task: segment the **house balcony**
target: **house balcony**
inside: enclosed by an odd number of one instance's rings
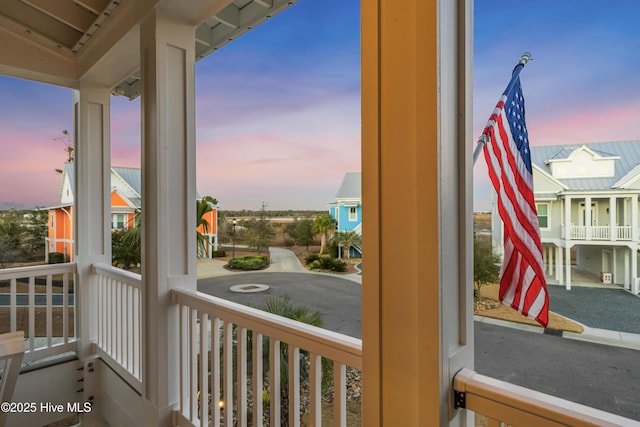
[[[360,406],[359,398],[351,399],[348,390],[360,387],[360,373],[363,367],[362,340],[304,324],[265,312],[190,290],[172,289],[170,309],[176,311],[178,321],[168,345],[179,350],[172,369],[173,378],[165,379],[175,396],[170,418],[173,426],[292,425],[325,425],[346,426],[348,409]],[[74,415],[68,411],[89,405],[80,418],[83,424],[137,425],[144,416],[146,401],[142,283],[139,275],[101,264],[92,265],[90,283],[77,283],[75,263],[0,270],[2,289],[2,309],[9,320],[2,332],[23,331],[26,337],[24,359],[15,392],[9,402],[36,402],[36,413],[9,413],[7,425],[44,425]],[[582,425],[640,426],[638,422],[503,382],[464,369],[455,376],[455,406],[486,415],[491,426],[503,422],[533,425]],[[92,329],[89,355],[80,356],[81,340],[75,332],[89,325]],[[64,406],[62,413],[40,410],[42,401]],[[90,317],[83,319],[79,316],[82,300],[91,304]],[[38,381],[32,379],[36,367]],[[84,291],[89,298],[79,298]]]
[[[638,239],[633,234],[633,228],[630,226],[581,226],[571,225],[569,229],[569,236],[570,240],[582,240],[605,241],[633,241]],[[562,226],[561,230],[562,236],[566,237],[566,226]]]

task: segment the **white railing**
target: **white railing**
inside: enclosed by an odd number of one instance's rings
[[[592,239],[597,240],[610,240],[610,226],[593,226],[591,227]]]
[[[303,399],[309,402],[310,425],[322,426],[321,411],[323,365],[322,358],[333,364],[333,400],[334,418],[331,425],[346,426],[346,399],[347,367],[358,370],[362,369],[362,341],[357,339],[298,322],[256,309],[192,291],[173,289],[172,301],[179,306],[179,347],[180,405],[174,414],[176,423],[181,426],[210,425],[219,426],[223,423],[227,426],[262,426],[265,417],[269,417],[269,426],[279,426],[284,411],[282,395],[287,395],[289,426],[299,426]],[[268,391],[265,390],[264,375],[268,371]],[[264,409],[267,404],[270,408],[266,415]],[[264,345],[268,345],[268,351],[263,350]]]
[[[571,229],[571,239],[586,239],[586,227],[584,226],[574,226],[572,225],[570,231]]]
[[[596,240],[611,240],[611,226],[593,226],[589,227],[572,225],[570,228],[570,238],[573,240],[585,240],[587,237],[587,229],[589,229],[591,233],[591,239]],[[632,231],[632,227],[628,226],[615,226],[616,240],[633,240]],[[564,237],[564,225],[561,232]]]
[[[97,276],[97,287],[95,291],[97,298],[96,316],[97,322],[97,353],[120,375],[133,387],[140,393],[141,389],[142,307],[141,275],[136,274],[104,264],[94,264],[93,271]]]
[[[489,426],[510,425],[545,426],[602,427],[640,427],[640,422],[569,401],[478,374],[468,369],[463,369],[454,378],[455,399],[456,407],[462,407],[487,417]]]
[[[616,227],[617,231],[617,239],[620,240],[633,240],[632,237],[632,227],[628,226],[618,226]]]
[[[24,331],[26,337],[24,362],[28,363],[48,357],[76,350],[75,315],[75,282],[76,264],[52,264],[45,265],[4,269],[0,269],[0,312],[8,321],[0,322],[0,332]]]

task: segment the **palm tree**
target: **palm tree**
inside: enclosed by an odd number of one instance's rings
[[[312,231],[317,234],[320,233],[321,235],[321,243],[320,254],[326,253],[327,233],[335,229],[336,223],[329,213],[324,213],[324,214],[317,216],[314,221]]]
[[[322,315],[319,311],[315,311],[304,305],[293,305],[287,295],[282,298],[267,298],[264,305],[261,309],[270,313],[291,319],[314,326],[323,327]],[[282,344],[280,353],[281,369],[281,388],[280,392],[281,398],[281,425],[290,425],[289,420],[289,391],[288,387],[289,375],[289,353],[287,344]],[[325,389],[330,385],[333,371],[333,364],[327,359],[322,358],[321,362],[322,370],[322,388]],[[310,373],[308,368],[309,364],[309,353],[305,351],[300,351],[300,367],[301,375],[308,378]],[[263,345],[267,346],[263,352],[265,359],[268,354],[268,339],[265,339]],[[266,360],[264,366],[270,366]],[[264,374],[267,375],[269,371],[265,370]],[[252,345],[247,345],[250,350]]]
[[[197,251],[198,255],[202,255],[206,253],[206,248],[209,243],[206,236],[211,231],[211,225],[205,217],[206,214],[212,211],[214,206],[217,205],[218,201],[210,196],[203,196],[200,200],[196,200],[196,216],[197,220],[196,225],[196,230],[200,229],[203,231],[197,231]]]
[[[342,231],[336,232],[334,239],[339,244],[344,245],[346,255],[349,260],[350,256],[350,249],[353,244],[361,244],[361,235],[355,231],[351,230],[347,231]]]

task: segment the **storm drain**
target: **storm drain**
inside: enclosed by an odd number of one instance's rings
[[[244,284],[240,285],[235,285],[230,287],[230,291],[238,293],[251,293],[262,292],[271,288],[267,285],[261,284]]]

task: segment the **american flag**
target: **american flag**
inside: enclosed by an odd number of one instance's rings
[[[481,138],[485,139],[483,151],[493,186],[497,194],[497,208],[504,225],[504,255],[501,272],[499,299],[525,316],[535,320],[545,327],[548,323],[548,309],[549,301],[543,267],[542,247],[536,208],[534,200],[532,170],[527,128],[525,122],[525,114],[524,101],[518,73],[514,72],[512,79],[505,92],[500,99],[484,130]]]

